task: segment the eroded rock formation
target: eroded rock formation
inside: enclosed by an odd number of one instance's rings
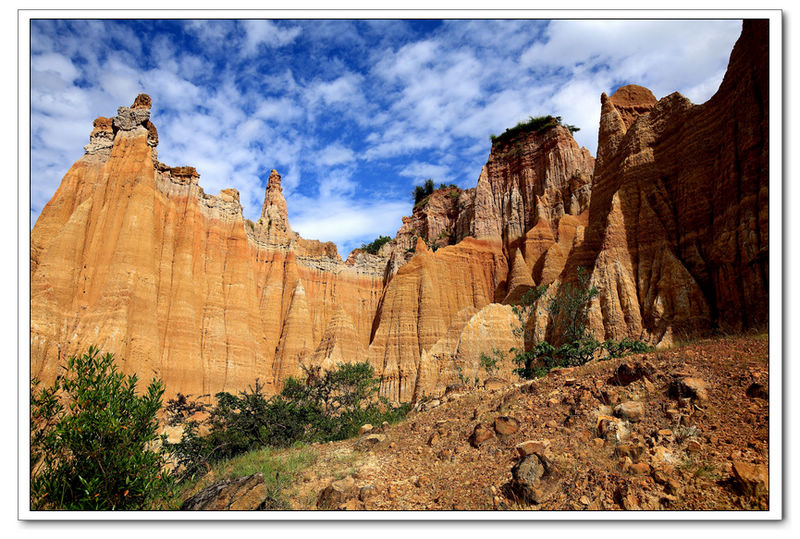
[[[406,218],[396,237],[374,255],[355,249],[343,263],[334,244],[304,239],[291,229],[279,173],[271,171],[259,220],[244,220],[237,190],[227,188],[214,197],[203,192],[194,167],[169,167],[156,159],[157,132],[150,118],[150,98],[140,95],[131,107],[121,107],[114,118],[97,118],[83,157],[72,166],[31,232],[31,372],[51,380],[60,362],[94,344],[123,358],[123,370],[162,377],[170,394],[242,390],[260,377],[267,393],[277,391],[287,376],[301,374],[303,366],[331,368],[340,362],[369,360],[381,377],[381,393],[398,402],[440,393],[463,378],[479,384],[489,373],[480,363],[481,354],[520,346],[511,305],[533,286],[548,285],[551,294],[560,283],[575,278],[577,267],[585,267],[600,293],[590,308],[590,328],[598,339],[632,337],[666,345],[677,335],[719,327],[733,330],[766,325],[768,304],[768,130],[767,23],[746,21],[720,90],[704,105],[694,105],[677,93],[658,100],[645,87],[626,86],[603,98],[597,161],[561,125],[497,140],[474,189],[437,189]],[[540,314],[532,323],[538,336],[547,335],[547,317]],[[511,378],[510,358],[498,356],[503,377]]]
[[[48,380],[55,376],[60,362],[94,344],[121,357],[123,369],[147,378],[155,374],[166,382],[168,393],[209,393],[242,390],[259,378],[271,392],[285,375],[299,374],[299,364],[316,350],[339,308],[351,322],[359,346],[366,350],[383,284],[383,266],[358,257],[343,263],[333,244],[301,239],[289,226],[278,173],[270,174],[261,219],[256,223],[244,222],[237,190],[228,189],[215,196],[206,195],[198,184],[199,174],[191,167],[169,167],[157,161],[148,98],[139,97],[132,108],[121,107],[116,118],[96,120],[85,155],[74,164],[31,232],[31,374]],[[364,361],[365,355],[350,360]]]
[[[414,395],[420,360],[424,350],[428,350],[445,335],[451,324],[463,309],[472,308],[479,309],[502,298],[505,294],[505,280],[508,272],[507,263],[499,241],[467,238],[455,246],[444,247],[435,252],[428,250],[422,239],[418,238],[415,255],[408,264],[401,267],[386,288],[375,317],[374,332],[369,353],[370,362],[382,376],[381,389],[383,394],[394,400],[407,401]]]
[[[717,93],[706,103],[697,106],[676,92],[658,101],[644,88],[633,86],[620,88],[611,98],[603,94],[598,153],[590,210],[585,252],[574,260],[593,268],[592,282],[601,291],[591,310],[592,326],[600,338],[630,336],[668,345],[677,336],[689,335],[719,326],[727,331],[766,326],[768,311],[768,191],[769,187],[768,138],[769,89],[768,84],[768,22],[745,20],[741,36],[732,52],[728,70]]]

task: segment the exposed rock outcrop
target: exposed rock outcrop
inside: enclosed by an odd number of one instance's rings
[[[381,389],[383,394],[394,400],[407,401],[413,397],[422,351],[430,348],[445,334],[458,313],[469,307],[479,309],[488,304],[498,301],[498,294],[504,294],[507,264],[499,241],[467,239],[454,246],[448,246],[431,253],[419,237],[414,256],[409,263],[401,267],[386,287],[376,315],[369,353],[370,362],[382,376]]]
[[[240,510],[264,510],[268,494],[263,474],[258,473],[249,476],[233,479],[226,479],[208,487],[183,502],[180,509],[187,511],[210,510],[217,511]]]
[[[506,376],[515,369],[509,350],[522,347],[522,337],[514,332],[519,325],[519,321],[510,306],[491,303],[478,310],[473,307],[468,307],[458,312],[444,335],[430,349],[422,350],[418,371],[415,393],[415,400],[423,396],[441,396],[448,386],[467,383],[480,387],[498,371]],[[480,363],[483,354],[496,362],[493,368],[488,368]]]
[[[768,22],[745,20],[742,34],[732,53],[729,68],[717,93],[704,105],[694,105],[676,92],[656,102],[648,90],[634,86],[620,88],[612,97],[603,96],[598,150],[585,251],[574,259],[573,266],[582,263],[593,269],[592,282],[601,291],[591,310],[592,326],[599,337],[616,338],[630,336],[668,345],[676,334],[692,334],[718,326],[730,331],[766,325],[768,313],[768,109]]]
[[[278,174],[273,171],[268,182],[262,220],[258,223],[244,222],[238,192],[228,188],[215,197],[204,193],[193,167],[169,167],[156,159],[150,119],[149,98],[139,97],[131,108],[121,107],[115,119],[97,118],[84,156],[73,165],[31,232],[31,373],[48,381],[55,376],[60,362],[94,344],[121,357],[123,371],[163,378],[169,395],[177,392],[198,394],[242,390],[260,377],[267,393],[277,390],[276,382],[289,375],[298,375],[300,362],[317,348],[336,311],[341,308],[353,325],[356,344],[366,350],[383,284],[383,265],[359,259],[342,262],[334,245],[301,238],[289,226]]]

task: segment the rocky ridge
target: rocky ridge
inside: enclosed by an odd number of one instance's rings
[[[199,175],[193,167],[170,167],[156,160],[157,136],[150,120],[150,97],[139,96],[132,107],[120,107],[117,117],[96,119],[85,155],[74,164],[31,231],[31,373],[46,380],[54,377],[59,363],[93,343],[125,359],[121,367],[128,372],[154,373],[164,380],[171,395],[178,392],[199,394],[244,389],[258,377],[267,382],[267,391],[276,391],[285,376],[300,374],[299,364],[316,350],[325,332],[341,333],[341,316],[335,317],[337,305],[353,325],[359,346],[366,349],[383,283],[383,266],[361,256],[342,262],[333,244],[304,239],[290,229],[278,173],[273,170],[268,181],[261,218],[256,223],[244,222],[238,192],[229,188],[212,197],[199,186]]]

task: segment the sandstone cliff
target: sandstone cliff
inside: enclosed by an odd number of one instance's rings
[[[204,393],[243,389],[260,377],[272,392],[286,375],[299,374],[299,364],[315,351],[340,308],[354,327],[347,337],[366,351],[383,283],[383,265],[362,258],[341,262],[334,245],[303,239],[290,229],[278,173],[270,174],[262,214],[257,223],[244,222],[237,192],[231,189],[212,197],[199,188],[197,171],[190,167],[169,167],[157,161],[155,128],[150,121],[150,98],[140,96],[131,108],[121,107],[114,119],[97,119],[84,156],[75,163],[31,231],[31,373],[47,380],[55,376],[58,363],[94,344],[124,359],[123,369],[148,377],[154,374],[164,379],[169,393]],[[314,361],[328,361],[317,354]]]
[[[369,360],[382,375],[381,392],[392,400],[407,401],[414,395],[420,360],[423,352],[433,346],[447,331],[453,321],[464,308],[479,309],[500,299],[505,292],[505,279],[509,269],[499,241],[467,239],[454,246],[445,247],[434,252],[428,250],[422,239],[418,238],[415,255],[408,264],[402,266],[386,287],[375,318],[373,334],[369,352]]]
[[[479,365],[480,354],[493,352],[488,343],[496,341],[507,356],[511,341],[509,325],[517,319],[508,313],[480,318],[484,334],[491,336],[483,346],[453,344],[471,342],[463,331],[471,331],[465,312],[480,311],[492,303],[514,303],[533,285],[555,280],[563,269],[577,236],[581,240],[591,193],[591,178],[594,160],[585,148],[580,148],[567,128],[560,125],[538,131],[528,131],[493,146],[487,165],[482,169],[476,188],[463,191],[453,187],[438,189],[415,207],[411,217],[405,217],[396,237],[380,250],[387,257],[386,286],[376,318],[368,357],[382,377],[382,394],[399,401],[440,393],[447,385],[458,381],[457,373],[481,381],[485,376]],[[502,363],[504,376],[511,377],[511,360]]]
[[[768,145],[768,21],[745,21],[742,33],[731,55],[729,68],[717,93],[706,104],[694,105],[677,92],[657,101],[647,89],[634,86],[622,87],[612,97],[603,96],[597,161],[591,201],[585,250],[575,256],[572,265],[583,264],[593,269],[592,281],[601,291],[591,310],[592,327],[600,338],[635,337],[666,345],[679,336],[717,327],[734,331],[766,325],[768,312],[768,193],[769,186]]]

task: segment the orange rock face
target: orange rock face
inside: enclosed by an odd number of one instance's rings
[[[499,373],[507,379],[515,367],[509,352],[510,348],[521,348],[523,344],[521,335],[514,331],[519,325],[519,321],[510,306],[491,303],[478,310],[472,307],[467,307],[457,313],[446,333],[429,349],[422,352],[415,391],[415,399],[429,395],[440,396],[448,385],[461,383],[482,387],[484,382]],[[489,359],[497,362],[493,365],[481,364],[481,359],[484,354]]]
[[[273,391],[285,376],[300,374],[298,366],[316,350],[339,307],[354,327],[346,336],[366,351],[383,283],[383,267],[360,260],[342,263],[333,245],[304,240],[290,230],[277,172],[270,176],[262,222],[250,224],[243,222],[237,190],[224,190],[217,196],[206,195],[198,184],[198,175],[192,167],[168,167],[156,161],[149,129],[149,108],[121,109],[114,122],[98,118],[85,155],[68,172],[53,199],[47,204],[31,233],[31,373],[46,380],[54,378],[60,362],[94,344],[123,358],[122,368],[146,378],[156,374],[165,381],[169,395],[179,392],[198,394],[242,390],[259,378]],[[365,353],[351,360],[366,360]]]
[[[642,87],[621,87],[611,98],[603,95],[598,154],[590,210],[585,252],[574,259],[593,267],[592,281],[601,292],[592,308],[592,325],[599,337],[632,336],[666,344],[677,334],[691,334],[718,326],[730,331],[766,325],[768,308],[768,76],[768,24],[763,21],[745,21],[742,35],[731,54],[729,69],[717,93],[704,105],[694,105],[678,93],[657,101]]]
[[[539,223],[547,223],[554,237],[558,237],[558,223],[563,214],[578,215],[587,209],[591,193],[591,179],[595,161],[588,151],[577,144],[566,127],[557,126],[542,132],[523,133],[510,141],[497,143],[493,147],[488,162],[481,172],[476,189],[472,216],[463,220],[459,233],[476,237],[501,237],[508,253],[524,242],[525,234]],[[528,264],[535,265],[539,259],[532,253],[524,252]]]
[[[419,238],[415,254],[409,263],[401,267],[386,287],[376,315],[369,353],[370,362],[382,376],[381,393],[394,401],[408,401],[413,397],[422,351],[432,347],[446,332],[459,313],[466,308],[479,309],[490,303],[499,301],[505,293],[505,281],[508,271],[507,263],[499,241],[468,238],[458,244],[430,252]]]

